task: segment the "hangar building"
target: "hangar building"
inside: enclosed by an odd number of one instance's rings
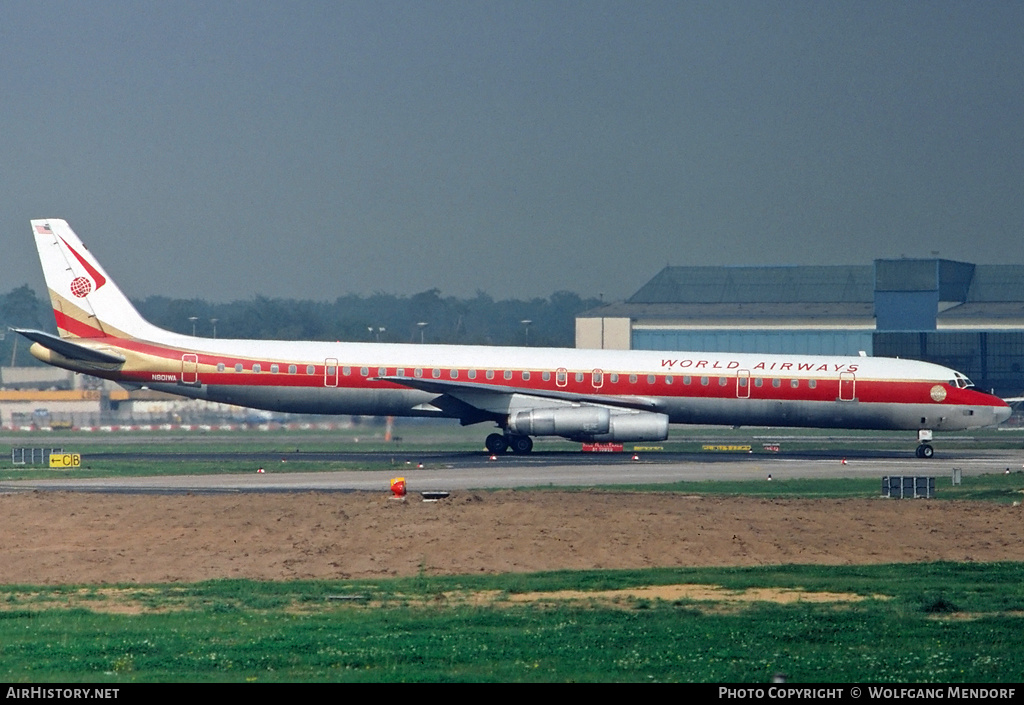
[[[627,300],[587,311],[576,318],[576,347],[591,348],[848,355],[860,354],[919,359],[946,365],[965,373],[980,388],[1006,397],[1022,395],[1024,384],[1024,265],[980,265],[941,259],[876,260],[870,265],[758,267],[666,267]]]

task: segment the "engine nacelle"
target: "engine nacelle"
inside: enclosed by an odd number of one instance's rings
[[[514,434],[536,436],[553,435],[572,437],[578,434],[609,433],[611,412],[606,408],[590,406],[575,407],[543,408],[510,414],[508,428]]]
[[[591,442],[623,442],[646,441],[661,441],[667,439],[669,427],[669,417],[664,414],[649,412],[611,414],[608,434],[589,434],[573,437],[573,440]]]
[[[532,436],[557,435],[577,441],[657,441],[667,439],[669,420],[667,415],[649,412],[617,411],[602,407],[583,406],[537,409],[510,414],[508,428],[512,434]]]

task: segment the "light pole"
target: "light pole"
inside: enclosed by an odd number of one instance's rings
[[[532,323],[532,319],[524,319],[520,321],[525,326],[525,344],[528,348],[529,344],[529,327]]]
[[[426,322],[418,322],[417,325],[420,330],[421,344],[425,343],[424,342],[424,328],[430,323]]]
[[[192,336],[195,337],[196,333],[196,322],[199,318],[196,316],[191,316],[187,318],[192,322]]]
[[[212,325],[213,333],[213,337],[216,338],[217,334],[216,325],[219,319],[217,318],[211,318],[210,321]]]

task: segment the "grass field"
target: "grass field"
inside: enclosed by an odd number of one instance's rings
[[[794,682],[1016,682],[1024,676],[1024,655],[1018,645],[1024,618],[1024,566],[1020,564],[961,565],[939,564],[842,567],[785,566],[772,568],[577,572],[506,576],[428,577],[388,581],[263,583],[244,581],[220,581],[190,585],[42,587],[12,586],[0,587],[0,679],[12,682],[295,681],[627,681],[767,682],[778,672]]]

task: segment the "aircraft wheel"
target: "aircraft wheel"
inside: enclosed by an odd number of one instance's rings
[[[533,448],[533,440],[528,436],[517,436],[519,435],[509,437],[509,445],[514,453],[519,454],[525,454],[531,452]]]
[[[506,452],[510,444],[502,434],[493,433],[493,434],[488,435],[485,441],[485,448],[491,453],[496,455]]]
[[[933,447],[927,444],[922,444],[919,449],[921,458],[929,459],[933,457],[934,453]]]

